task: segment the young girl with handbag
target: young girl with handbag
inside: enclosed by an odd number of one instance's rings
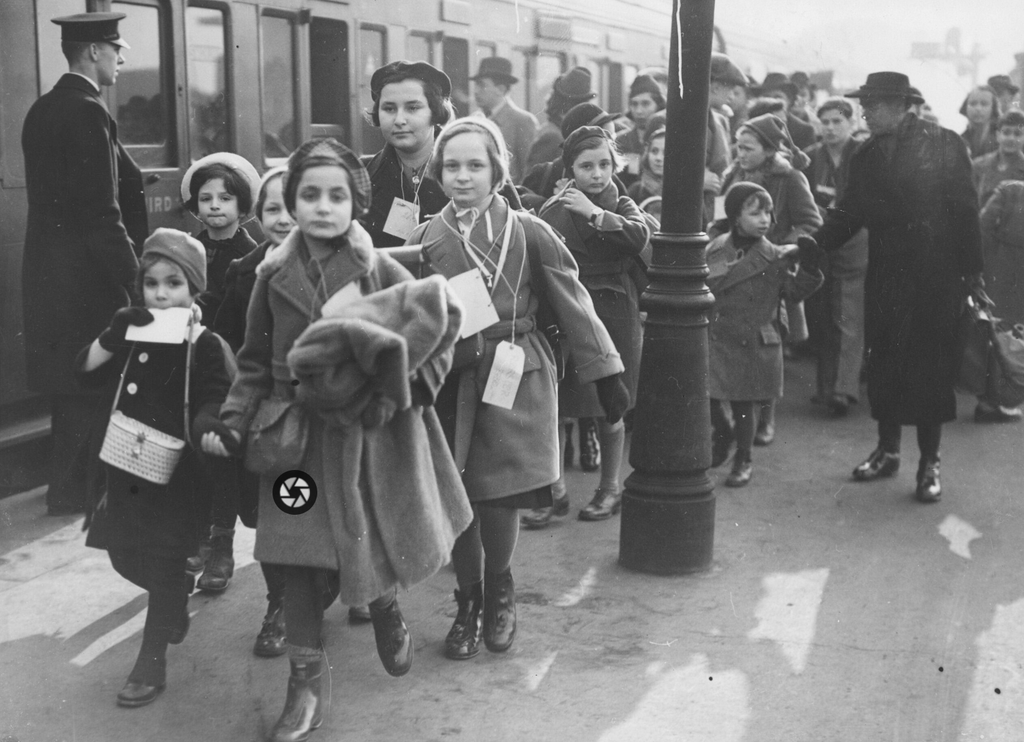
[[[190,441],[190,429],[197,417],[215,415],[230,388],[222,340],[195,323],[195,311],[180,342],[133,342],[125,338],[130,327],[148,325],[155,317],[149,310],[190,309],[206,285],[206,254],[201,242],[174,229],[157,229],[144,245],[136,284],[146,306],[119,309],[109,327],[76,359],[76,372],[82,386],[116,385],[112,417],[100,456],[107,464],[107,492],[95,508],[86,545],[107,550],[114,570],[149,593],[148,610],[138,659],[117,699],[119,706],[135,707],[151,703],[166,685],[166,646],[183,642],[189,626],[188,598],[193,582],[186,574],[186,561],[200,514],[195,491],[200,474]]]
[[[513,645],[517,624],[515,594],[511,566],[519,530],[519,509],[551,506],[551,485],[559,478],[556,362],[544,333],[547,315],[560,326],[565,345],[585,381],[596,383],[602,406],[610,420],[619,421],[629,403],[628,394],[620,379],[622,362],[584,287],[579,282],[576,263],[554,231],[533,215],[514,211],[498,191],[508,179],[506,146],[498,128],[485,118],[465,118],[451,123],[438,137],[431,161],[434,175],[452,200],[440,213],[412,233],[408,244],[421,244],[430,271],[445,277],[465,304],[467,320],[452,369],[435,404],[473,510],[473,522],[457,539],[452,555],[458,586],[455,595],[459,611],[445,642],[445,656],[456,661],[477,656],[481,637],[490,652],[504,652]]]

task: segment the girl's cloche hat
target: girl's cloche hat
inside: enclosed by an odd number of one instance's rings
[[[192,178],[199,169],[215,164],[220,164],[239,173],[248,184],[251,192],[251,204],[255,205],[258,199],[261,178],[253,166],[247,159],[230,152],[219,152],[205,156],[194,162],[186,171],[182,180],[180,190],[182,201],[187,203],[191,197],[190,187]]]
[[[207,267],[206,250],[201,242],[184,232],[169,228],[157,228],[149,238],[144,242],[142,256],[155,255],[165,259],[179,266],[190,283],[201,292],[206,290],[207,280],[206,271]]]

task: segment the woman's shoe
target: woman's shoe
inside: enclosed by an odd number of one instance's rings
[[[749,457],[741,456],[739,450],[733,460],[732,468],[724,483],[726,486],[736,488],[745,486],[750,482],[752,475],[752,462]]]
[[[321,726],[323,721],[322,712],[321,687],[322,661],[297,662],[293,660],[291,664],[291,671],[284,710],[272,729],[270,738],[271,742],[303,742],[308,739],[313,731]]]
[[[476,656],[479,652],[479,646],[483,629],[482,615],[483,603],[483,581],[474,584],[466,592],[455,589],[455,597],[458,607],[458,612],[452,627],[445,639],[444,653],[447,658],[455,660],[465,660]]]
[[[894,476],[898,472],[900,465],[900,454],[887,452],[877,447],[865,461],[858,465],[852,472],[852,478],[856,481],[873,481],[881,478]]]
[[[270,604],[260,631],[256,638],[253,650],[254,654],[261,657],[279,657],[287,652],[283,604]]]
[[[553,506],[538,508],[533,509],[521,517],[521,523],[523,527],[530,529],[538,529],[546,527],[550,522],[552,517],[562,517],[568,514],[569,508],[569,499],[567,495],[560,498],[553,498]]]
[[[155,700],[160,693],[164,690],[166,684],[152,685],[128,680],[117,696],[117,705],[124,707],[131,708],[139,707],[147,705]]]
[[[498,575],[485,572],[484,599],[483,636],[485,644],[490,652],[505,652],[512,646],[516,633],[517,623],[514,581],[510,569]]]
[[[768,446],[774,441],[775,433],[775,427],[773,423],[769,422],[759,423],[754,438],[754,444],[761,446]]]
[[[598,487],[591,502],[579,512],[578,519],[585,521],[599,521],[608,519],[619,512],[621,508],[621,492],[611,492]]]
[[[413,661],[413,640],[400,611],[394,594],[371,601],[369,608],[374,629],[377,649],[384,669],[391,675],[397,677],[405,675],[410,669]]]
[[[929,504],[939,502],[941,495],[941,487],[939,465],[939,461],[931,461],[927,462],[922,462],[918,476],[917,486],[915,496],[918,501]]]
[[[198,588],[203,591],[220,592],[226,590],[233,575],[234,562],[233,555],[233,543],[234,529],[228,529],[212,526],[210,544],[211,550],[205,569],[197,584]]]
[[[147,657],[141,652],[124,686],[117,695],[116,700],[119,706],[131,708],[144,706],[154,701],[165,688],[166,676],[166,657]]]

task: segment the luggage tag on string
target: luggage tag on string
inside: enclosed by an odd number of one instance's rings
[[[515,334],[516,302],[526,260],[525,253],[521,263],[519,276],[513,295],[512,329],[510,330],[511,340],[502,340],[496,348],[494,358],[481,401],[508,410],[512,409],[524,373],[525,361],[525,352],[523,348],[515,344]],[[506,232],[511,232],[513,217],[510,211],[509,222],[506,226]],[[509,240],[506,233],[506,244]]]
[[[404,183],[404,178],[401,179],[402,187],[402,197],[394,197],[389,213],[383,228],[384,232],[405,241],[409,237],[419,224],[420,208],[418,200],[418,192],[425,178],[418,176],[415,181],[414,201],[405,200]]]
[[[493,305],[491,297],[497,284],[496,277],[500,277],[507,257],[510,240],[511,228],[506,224],[498,262],[493,276],[487,269],[483,262],[476,254],[476,250],[466,238],[460,235],[466,252],[476,267],[449,279],[449,284],[466,308],[464,314],[465,320],[461,331],[460,340],[469,337],[497,323],[500,319]],[[488,235],[492,232],[489,213],[487,213]],[[485,276],[490,289],[485,283]]]

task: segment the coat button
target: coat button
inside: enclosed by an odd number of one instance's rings
[[[141,352],[138,357],[138,361],[141,363],[145,363],[147,362],[149,358],[148,353],[144,352]]]
[[[134,382],[127,385],[126,390],[129,394],[133,395],[137,393],[138,389],[137,385]]]

